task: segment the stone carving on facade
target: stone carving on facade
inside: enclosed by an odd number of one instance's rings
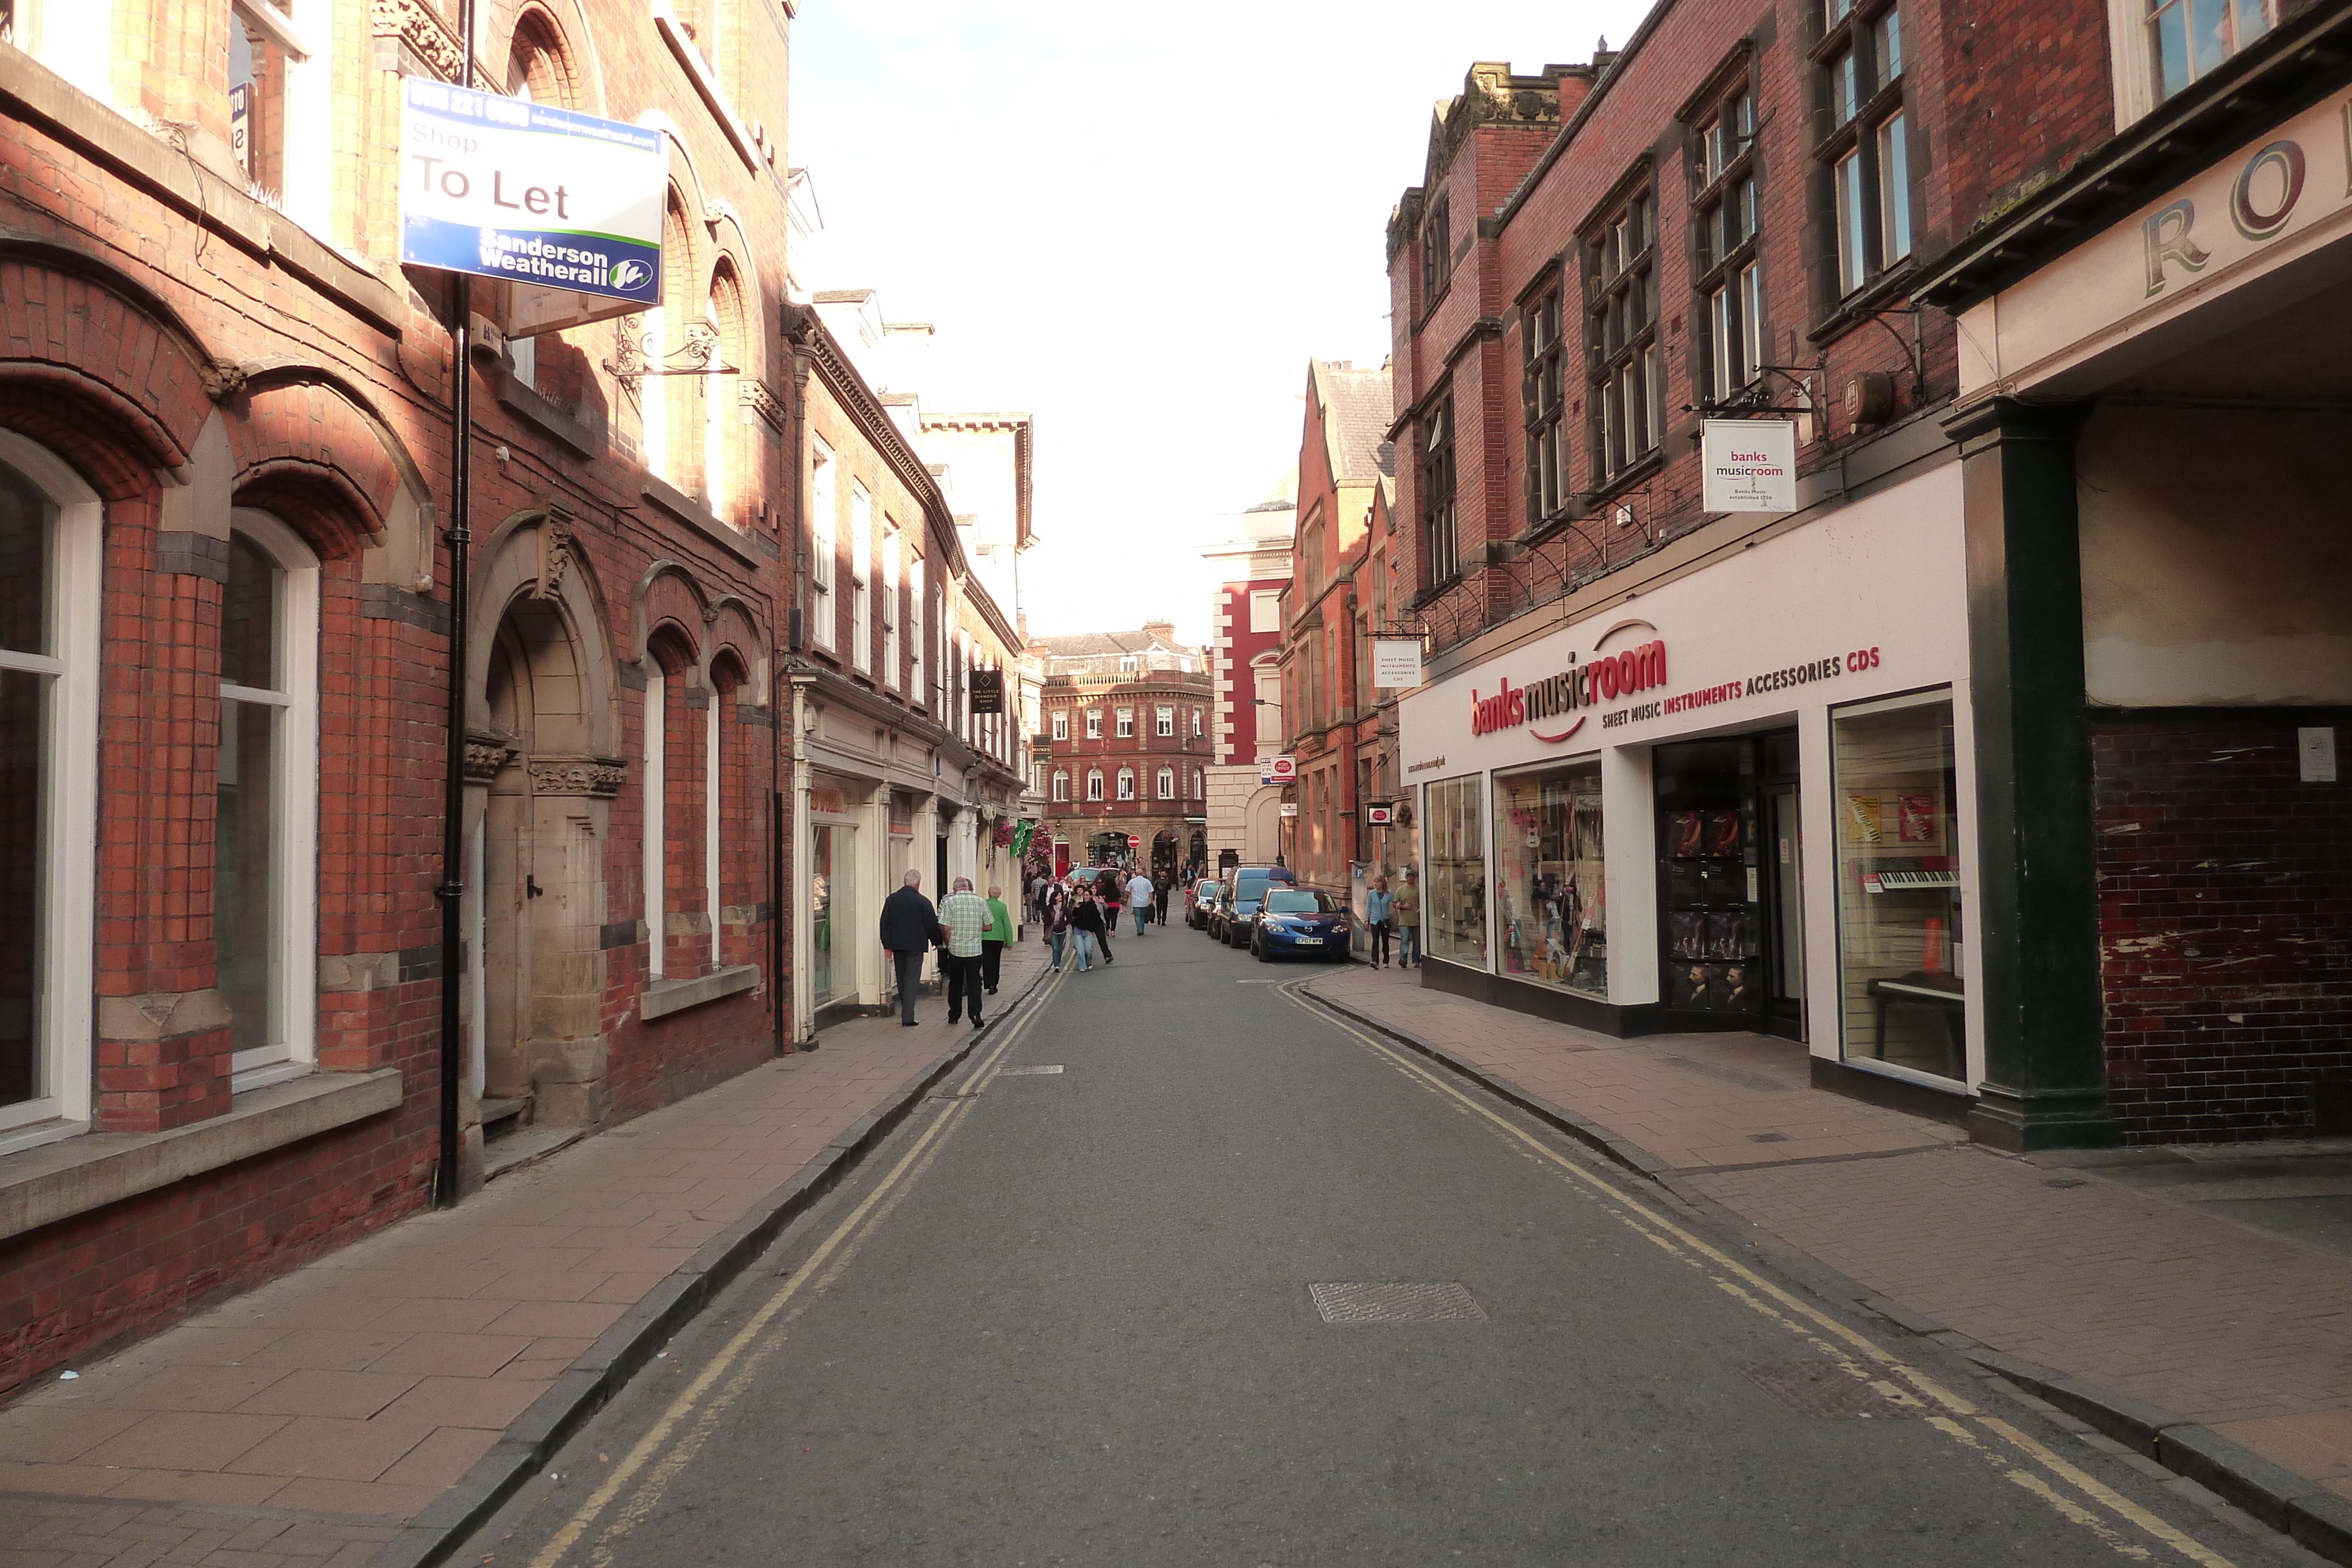
[[[467,737],[463,770],[465,779],[468,783],[488,784],[518,753],[510,737],[493,732],[469,732]]]
[[[535,757],[530,760],[529,767],[532,793],[543,796],[583,796],[607,800],[617,796],[626,779],[626,762],[621,758],[578,757]]]
[[[786,418],[786,409],[783,401],[756,377],[745,375],[739,384],[739,398],[741,404],[751,409],[756,415],[773,429],[783,431]]]
[[[563,576],[571,563],[572,538],[569,511],[551,502],[537,530],[539,557],[531,597],[541,601],[558,597]]]
[[[372,0],[371,14],[374,36],[396,39],[406,46],[445,81],[456,81],[460,76],[464,52],[456,34],[425,0]]]

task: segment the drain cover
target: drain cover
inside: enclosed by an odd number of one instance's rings
[[[1339,1282],[1309,1284],[1310,1294],[1324,1322],[1337,1324],[1486,1321],[1487,1315],[1465,1286],[1457,1282]]]
[[[1897,1402],[1839,1366],[1822,1362],[1748,1364],[1738,1369],[1744,1377],[1800,1414],[1820,1417],[1858,1419],[1913,1419],[1923,1414],[1923,1406]]]
[[[1035,1065],[1011,1067],[1002,1069],[1002,1075],[1006,1076],[1062,1074],[1065,1070],[1063,1065]]]

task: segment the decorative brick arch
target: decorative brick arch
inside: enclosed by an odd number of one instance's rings
[[[713,607],[714,617],[710,628],[710,657],[714,662],[721,653],[730,653],[742,672],[742,698],[759,706],[766,704],[767,651],[766,642],[744,601],[733,595],[722,595]]]
[[[335,387],[314,382],[291,382],[265,387],[238,397],[229,433],[240,503],[269,507],[305,533],[322,556],[337,557],[383,540],[391,510],[411,468],[387,449],[381,425]]]
[[[629,653],[633,662],[645,660],[656,632],[665,625],[672,626],[694,652],[696,666],[699,670],[709,643],[707,633],[711,613],[710,600],[686,567],[672,559],[655,561],[640,580],[631,596],[630,639]]]
[[[122,499],[152,488],[153,469],[178,469],[188,462],[198,433],[213,411],[213,395],[235,381],[234,372],[215,361],[160,301],[96,261],[51,246],[17,243],[0,247],[0,423],[43,443],[75,465],[107,499]]]

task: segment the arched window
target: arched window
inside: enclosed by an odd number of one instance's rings
[[[1067,771],[1056,769],[1053,774],[1052,786],[1052,800],[1056,802],[1066,802],[1069,799],[1069,787],[1070,776]]]
[[[1204,781],[1204,770],[1197,767],[1193,772],[1192,799],[1201,800],[1205,799]]]
[[[1122,801],[1132,800],[1136,798],[1135,790],[1136,787],[1135,774],[1132,768],[1121,768],[1118,775],[1118,799]]]
[[[1086,797],[1088,801],[1100,802],[1104,798],[1104,776],[1099,768],[1088,769],[1086,783]]]
[[[298,535],[269,514],[242,508],[234,513],[220,621],[219,711],[213,883],[213,923],[218,991],[229,1012],[236,1089],[254,1087],[303,1071],[314,1056],[316,886],[318,562]]]
[[[696,378],[703,387],[703,492],[706,505],[720,520],[729,521],[734,496],[750,487],[750,476],[742,472],[740,402],[737,392],[739,377]],[[714,363],[740,368],[744,365],[743,308],[740,286],[731,264],[722,259],[715,269],[706,304],[705,324],[715,337]]]
[[[1176,771],[1171,766],[1163,766],[1158,771],[1158,800],[1170,800],[1176,798]]]
[[[680,455],[687,451],[699,451],[703,437],[698,419],[704,378],[692,376],[647,377],[637,383],[642,423],[641,459],[648,470],[682,489],[692,489],[693,479]],[[673,186],[666,206],[663,238],[663,304],[643,317],[644,353],[650,368],[657,368],[686,341],[689,327],[709,331],[693,285],[697,271],[691,232],[682,197]],[[620,329],[625,334],[633,329],[625,317]]]
[[[506,89],[508,95],[559,108],[579,109],[577,84],[569,57],[556,27],[545,13],[533,7],[523,12],[517,21],[509,47]]]
[[[0,430],[0,1131],[59,1117],[76,1123],[90,1117],[91,956],[95,904],[95,825],[101,503],[74,471],[45,448]]]

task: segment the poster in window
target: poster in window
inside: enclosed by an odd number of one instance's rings
[[[1876,844],[1883,841],[1882,800],[1877,794],[1849,793],[1845,798],[1843,811],[1846,841],[1854,844]]]
[[[1706,854],[1710,857],[1729,857],[1738,855],[1740,848],[1740,821],[1738,810],[1720,810],[1705,812]]]
[[[1905,793],[1896,797],[1898,841],[1906,845],[1934,846],[1940,843],[1942,812],[1935,796],[1928,793]]]
[[[1669,854],[1681,858],[1695,857],[1704,852],[1704,828],[1702,812],[1685,810],[1672,812],[1669,817]]]

